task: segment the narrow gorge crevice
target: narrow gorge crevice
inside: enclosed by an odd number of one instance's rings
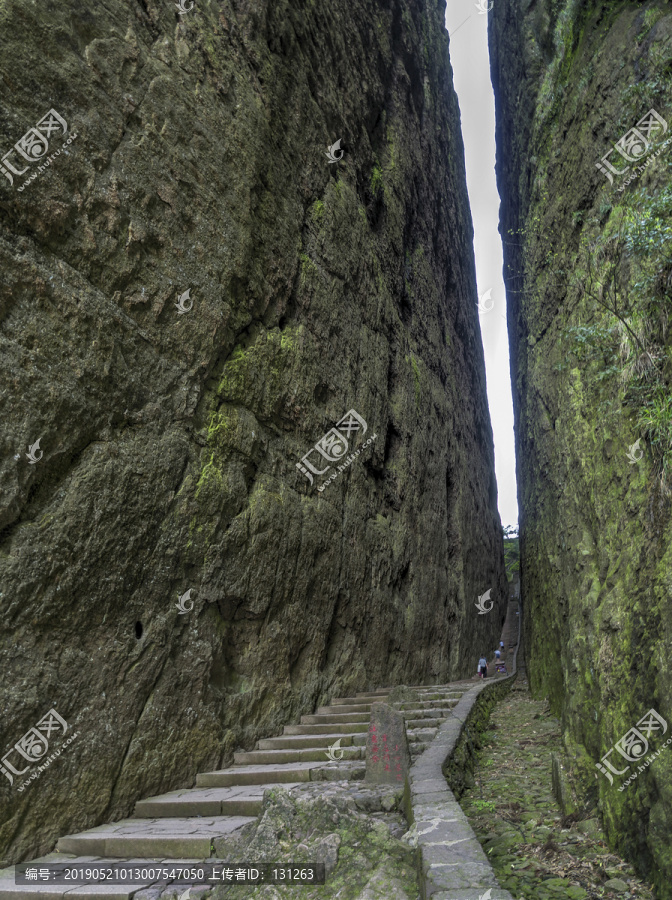
[[[524,661],[533,699],[561,721],[553,777],[598,815],[607,839],[664,898],[672,898],[672,754],[666,754],[672,685],[666,650],[672,637],[672,368],[670,364],[672,15],[666,0],[481,0],[465,9],[436,0],[109,0],[94,7],[2,0],[0,199],[0,869],[53,851],[95,856],[127,853],[136,818],[185,815],[169,838],[157,827],[141,846],[177,858],[282,846],[281,829],[309,843],[313,816],[327,832],[313,843],[334,873],[339,852],[361,878],[378,851],[392,856],[361,883],[333,881],[344,900],[404,900],[415,887],[431,895],[419,831],[402,843],[418,788],[358,792],[370,757],[372,706],[391,697],[400,742],[408,729],[414,760],[437,746],[459,748],[454,705],[480,713],[512,687],[477,683],[483,661],[508,676],[494,650],[505,636],[511,665],[522,613]],[[458,58],[486,17],[496,112],[496,147],[511,373],[492,366],[481,282],[485,255],[473,223],[484,208],[465,154],[469,93],[456,95]],[[500,434],[495,387],[511,374],[521,541],[498,510]],[[279,789],[289,776],[316,783],[290,796]],[[16,900],[17,892],[0,870],[0,900]],[[490,877],[479,856],[481,894]],[[482,95],[483,142],[490,141]]]

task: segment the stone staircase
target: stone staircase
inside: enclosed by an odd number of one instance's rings
[[[225,843],[261,812],[264,791],[280,784],[287,788],[309,781],[363,780],[365,773],[365,747],[372,703],[386,699],[391,688],[359,693],[354,697],[332,699],[330,706],[320,707],[313,715],[303,715],[299,725],[286,725],[282,735],[258,741],[254,750],[234,753],[234,765],[226,769],[198,774],[194,788],[177,790],[137,802],[133,817],[60,838],[55,852],[31,863],[66,862],[77,865],[125,860],[188,861],[231,858]],[[418,700],[390,704],[404,713],[412,760],[422,754],[471,683],[466,681],[448,685],[414,686]],[[0,872],[0,900],[16,900],[32,893],[55,900],[73,891],[74,886],[38,884],[15,885],[13,867]],[[79,886],[75,890],[78,900],[127,900],[151,883]],[[339,741],[338,748],[329,753],[329,748]]]

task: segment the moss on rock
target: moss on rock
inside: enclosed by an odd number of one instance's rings
[[[667,5],[656,2],[541,2],[529,17],[515,0],[506,0],[493,11],[491,42],[498,109],[498,177],[501,195],[513,375],[520,507],[521,596],[531,685],[536,696],[548,698],[555,713],[562,716],[564,750],[587,796],[597,797],[605,831],[613,847],[628,855],[666,898],[672,896],[672,850],[659,840],[660,829],[672,820],[672,762],[660,755],[646,775],[622,793],[595,768],[602,756],[652,708],[671,721],[672,672],[665,635],[672,633],[672,585],[669,575],[669,550],[672,540],[669,472],[672,464],[670,337],[667,321],[670,300],[672,209],[669,187],[672,158],[660,125],[652,131],[641,171],[612,149],[652,108],[669,121],[672,18]],[[596,165],[611,148],[611,163],[629,170],[608,180]]]

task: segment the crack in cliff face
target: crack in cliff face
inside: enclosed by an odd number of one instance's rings
[[[125,764],[130,752],[133,742],[137,740],[139,726],[145,711],[152,700],[155,689],[163,674],[164,670],[169,658],[168,651],[166,653],[164,661],[158,672],[153,684],[148,692],[142,709],[137,717],[135,725],[130,734],[125,748],[118,761],[116,769],[116,774],[110,788],[109,798],[107,807],[103,810],[101,818],[107,818],[110,810],[116,808],[115,795],[120,784],[126,776]],[[142,790],[142,786],[138,787]]]

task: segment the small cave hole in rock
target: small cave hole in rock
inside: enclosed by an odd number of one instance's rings
[[[135,625],[135,634],[137,639],[141,638],[143,634],[143,627],[141,622],[137,621]]]

